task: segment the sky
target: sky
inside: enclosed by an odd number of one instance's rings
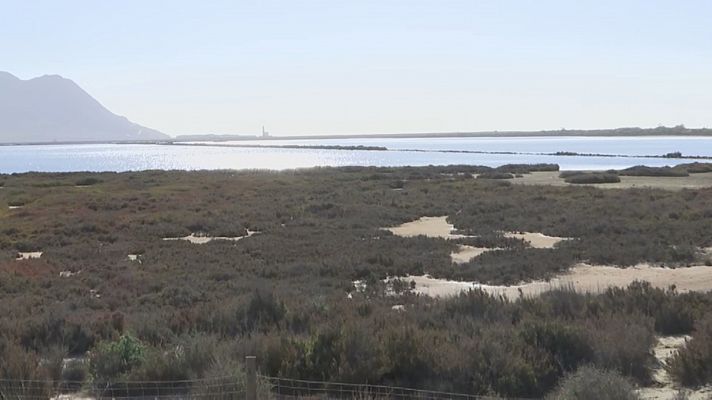
[[[451,132],[671,126],[712,127],[712,1],[600,0],[479,0],[376,0],[192,1],[0,0],[0,68],[24,79],[53,73],[72,79],[112,111],[140,124],[171,134],[254,134],[264,125],[273,135],[421,132]]]

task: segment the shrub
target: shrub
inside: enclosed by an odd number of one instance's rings
[[[559,164],[538,163],[540,164],[506,164],[495,168],[495,171],[501,172],[518,173],[542,172],[549,171],[559,171]]]
[[[246,390],[246,374],[242,365],[233,360],[224,358],[217,358],[206,373],[206,377],[191,388],[191,397],[210,400],[230,400],[243,397]],[[274,398],[272,393],[270,384],[264,379],[258,376],[257,387],[257,397],[262,400],[270,400]]]
[[[652,167],[640,165],[624,169],[618,172],[620,176],[638,176],[661,177],[680,177],[689,176],[689,173],[683,168],[663,166],[665,167]]]
[[[699,173],[712,172],[712,163],[707,162],[703,163],[697,162],[692,163],[680,164],[676,166],[676,168],[685,169],[689,174]]]
[[[40,366],[40,359],[35,354],[27,352],[19,346],[13,343],[4,337],[0,336],[0,399],[45,398],[49,398],[50,386],[45,383],[49,378],[44,370]],[[32,381],[21,384],[16,381]]]
[[[650,367],[654,360],[650,353],[650,349],[655,341],[652,318],[639,317],[632,315],[619,315],[600,318],[589,326],[594,352],[595,366],[611,370],[615,370],[626,376],[632,377],[642,384],[647,384],[650,380]]]
[[[145,358],[146,347],[137,339],[129,335],[123,335],[116,341],[99,343],[91,353],[90,358],[90,370],[95,381],[106,382],[110,382],[124,377],[134,368],[141,365]]]
[[[602,172],[580,172],[573,174],[560,174],[560,177],[564,178],[564,181],[571,184],[589,184],[612,183],[616,183],[621,181],[618,175],[612,173]]]
[[[506,172],[498,172],[494,171],[496,172],[486,172],[478,175],[476,179],[511,179],[515,177],[510,173]]]
[[[104,182],[101,179],[90,177],[86,178],[84,178],[76,181],[75,184],[78,186],[89,186]]]
[[[636,393],[632,384],[616,372],[597,369],[589,366],[586,366],[579,369],[574,373],[564,378],[557,389],[546,398],[550,400],[636,400],[640,398]]]
[[[87,363],[83,360],[75,359],[66,363],[62,371],[61,382],[62,380],[62,387],[68,391],[75,391],[79,390],[83,382],[87,381],[88,375]]]

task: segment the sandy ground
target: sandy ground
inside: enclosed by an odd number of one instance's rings
[[[138,261],[139,263],[141,262],[139,254],[128,254],[128,256],[127,256],[129,261]]]
[[[44,252],[18,252],[17,255],[16,260],[20,260],[37,259],[41,257],[43,253]]]
[[[75,272],[69,271],[61,271],[59,274],[60,277],[68,278],[78,274],[82,272],[80,271]]]
[[[529,232],[505,232],[504,235],[506,237],[519,239],[523,240],[528,243],[530,247],[537,248],[552,248],[558,243],[564,240],[570,240],[570,238],[567,238],[548,236],[541,233]]]
[[[672,190],[703,188],[712,187],[712,172],[695,174],[691,174],[687,177],[647,177],[621,176],[621,182],[616,183],[594,184],[579,184],[573,185],[566,183],[563,179],[559,178],[559,172],[549,171],[544,172],[534,172],[529,174],[525,174],[520,178],[509,179],[508,181],[514,184],[535,185],[572,186],[593,186],[601,188],[617,189],[626,188],[658,188]]]
[[[396,227],[382,228],[391,232],[395,235],[403,237],[410,237],[423,236],[435,238],[454,239],[469,237],[465,235],[459,235],[450,233],[454,230],[454,225],[447,222],[447,216],[442,216],[432,217],[424,216],[417,220],[405,223]]]
[[[666,288],[674,284],[679,292],[696,291],[706,292],[712,290],[712,267],[702,266],[695,266],[675,269],[656,267],[643,264],[634,267],[624,268],[609,266],[599,266],[584,264],[578,264],[568,272],[560,275],[548,281],[535,281],[509,286],[480,284],[476,282],[464,282],[433,278],[427,275],[419,276],[409,276],[401,279],[416,282],[415,292],[434,297],[443,297],[452,296],[469,289],[481,289],[489,293],[503,295],[510,299],[514,299],[521,295],[528,296],[536,296],[546,291],[559,288],[571,288],[581,292],[599,293],[610,287],[625,287],[635,281],[648,281],[653,287]]]
[[[673,400],[679,391],[676,387],[672,379],[665,369],[665,365],[668,359],[679,349],[685,346],[687,340],[689,340],[689,336],[668,336],[664,337],[659,337],[653,351],[654,355],[658,361],[658,365],[653,372],[653,378],[655,382],[655,387],[643,388],[637,391],[641,398],[645,400]],[[688,400],[708,400],[712,395],[712,387],[706,387],[698,389],[685,391]]]
[[[24,207],[25,206],[8,206],[8,209],[12,210],[15,209],[20,209]]]
[[[461,264],[466,263],[480,255],[488,251],[499,250],[499,248],[493,248],[477,247],[466,245],[458,245],[458,251],[450,253],[451,258],[454,263]]]
[[[434,217],[424,216],[417,220],[405,223],[395,227],[381,228],[389,231],[395,235],[403,237],[409,237],[424,236],[434,238],[452,239],[465,238],[474,236],[461,235],[451,233],[455,230],[454,225],[447,222],[447,216],[440,216]],[[505,232],[503,236],[507,237],[521,239],[528,243],[531,247],[538,248],[552,248],[558,243],[564,240],[569,240],[570,238],[555,237],[533,232]],[[500,250],[497,248],[489,248],[460,245],[458,251],[451,253],[452,262],[460,264],[465,263],[487,251],[496,250]]]
[[[190,235],[183,237],[174,237],[163,238],[164,241],[173,241],[182,240],[187,241],[194,244],[204,244],[208,243],[212,241],[238,241],[245,238],[252,236],[260,232],[247,230],[247,235],[234,237],[220,237],[197,235],[194,232]]]

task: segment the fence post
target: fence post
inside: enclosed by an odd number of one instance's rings
[[[257,389],[256,356],[246,356],[245,360],[247,369],[246,390],[246,400],[257,400]]]

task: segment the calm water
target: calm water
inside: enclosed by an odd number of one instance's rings
[[[527,154],[486,154],[442,153],[434,150],[502,151],[536,153],[550,153],[560,151],[607,154],[644,155],[657,155],[678,151],[686,155],[712,156],[712,137],[629,137],[607,138],[576,137],[522,138],[440,138],[384,139],[278,140],[241,142],[235,144],[300,145],[358,145],[381,146],[394,150],[403,149],[428,150],[423,152],[391,151],[360,151],[313,149],[239,148],[209,146],[101,144],[75,145],[0,146],[0,172],[5,173],[34,171],[53,172],[82,171],[127,171],[153,169],[195,170],[200,169],[273,169],[277,170],[321,166],[414,166],[460,164],[495,166],[510,163],[557,163],[564,169],[616,169],[641,164],[657,166],[693,161],[652,158],[589,157],[571,156],[562,157]]]

